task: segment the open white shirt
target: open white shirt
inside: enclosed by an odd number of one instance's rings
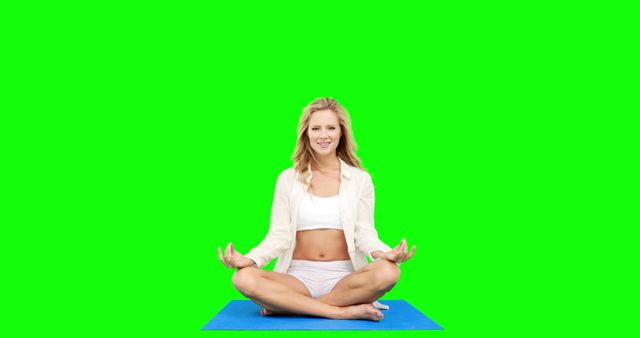
[[[351,166],[339,158],[341,172],[339,194],[340,219],[346,240],[349,255],[355,271],[360,269],[368,264],[366,257],[376,250],[384,252],[391,251],[390,247],[379,239],[374,224],[374,205],[375,199],[373,183],[370,175],[364,170]],[[296,242],[296,233],[298,208],[306,190],[304,185],[298,180],[299,174],[291,167],[282,171],[277,179],[271,212],[269,231],[264,239],[255,247],[248,252],[245,256],[251,259],[261,268],[269,263],[273,258],[278,257],[273,271],[282,273],[286,273],[291,261]],[[374,305],[378,308],[387,308],[389,307],[374,301]],[[311,174],[307,179],[307,185],[311,180]]]

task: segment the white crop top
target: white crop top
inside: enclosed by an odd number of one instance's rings
[[[309,192],[305,193],[299,206],[297,220],[297,231],[303,230],[320,229],[328,228],[331,229],[342,229],[340,218],[339,205],[339,194],[331,197],[324,197],[312,196]]]

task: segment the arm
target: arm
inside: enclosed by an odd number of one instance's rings
[[[276,184],[272,206],[269,229],[267,234],[259,245],[250,250],[245,256],[255,262],[257,267],[261,268],[266,265],[274,258],[286,250],[291,245],[291,232],[290,221],[291,215],[289,199],[288,183],[284,170],[278,177]]]
[[[358,193],[358,207],[355,228],[355,244],[357,249],[367,255],[372,255],[373,258],[377,258],[384,252],[390,251],[392,249],[378,238],[378,234],[374,226],[374,218],[375,196],[373,184],[370,175],[367,174]]]

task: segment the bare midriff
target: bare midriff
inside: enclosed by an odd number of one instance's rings
[[[335,229],[316,229],[310,230],[297,231],[296,238],[296,246],[293,253],[293,259],[320,261],[347,260],[350,259],[343,230]]]
[[[320,261],[349,260],[348,248],[343,230],[339,229],[314,229],[297,231],[296,236],[296,246],[293,253],[292,259]],[[312,189],[315,196],[327,198],[333,196],[338,195],[340,184],[340,167],[326,170],[317,170],[313,168],[313,174],[311,182]]]

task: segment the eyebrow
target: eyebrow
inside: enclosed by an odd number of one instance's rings
[[[317,127],[321,126],[319,125],[315,124],[317,125],[313,125],[310,127]],[[331,125],[327,125],[327,126],[331,126],[335,127],[337,125],[329,124]]]

